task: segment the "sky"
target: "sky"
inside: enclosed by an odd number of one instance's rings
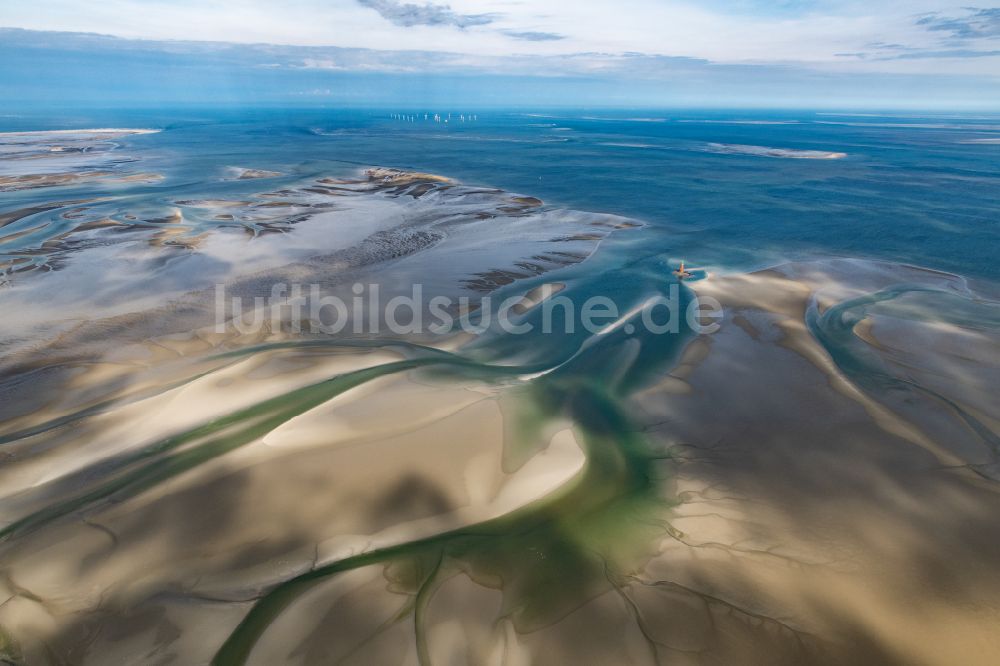
[[[857,108],[1000,109],[1000,7],[943,4],[940,0],[703,0],[697,3],[668,0],[452,0],[448,3],[398,0],[286,0],[282,1],[104,0],[99,3],[62,0],[5,0],[0,6],[0,93],[10,100],[45,101],[56,86],[71,99],[244,102],[253,99],[281,102],[421,103],[456,100],[483,105],[523,104]],[[150,88],[148,78],[159,79],[161,85]]]

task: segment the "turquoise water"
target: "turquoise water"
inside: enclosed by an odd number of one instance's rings
[[[1000,117],[829,115],[815,113],[598,111],[519,112],[479,111],[475,121],[460,122],[456,109],[449,124],[423,120],[423,110],[413,110],[414,122],[393,119],[394,110],[186,110],[171,111],[96,111],[73,115],[27,113],[0,118],[0,131],[101,127],[154,127],[166,131],[123,140],[145,170],[163,173],[167,179],[152,186],[130,185],[127,194],[151,206],[189,196],[232,196],[260,190],[254,181],[205,184],[230,165],[282,171],[288,181],[349,171],[360,166],[381,165],[442,173],[468,184],[487,185],[540,197],[548,204],[625,215],[647,222],[643,250],[723,270],[743,270],[820,255],[879,258],[994,280],[1000,278],[993,256],[1000,240],[1000,145],[983,140],[1000,138]],[[847,153],[843,159],[792,159],[729,151],[712,144]],[[49,199],[52,189],[4,194],[3,208]],[[80,190],[61,187],[60,197]],[[3,251],[19,248],[8,242]]]
[[[0,367],[0,385],[12,399],[4,418],[43,415],[4,431],[0,444],[47,451],[47,439],[145,395],[208,377],[232,361],[272,351],[321,355],[383,347],[402,352],[402,360],[329,376],[141,445],[131,442],[111,458],[96,459],[25,491],[27,511],[15,506],[0,530],[0,547],[35,562],[35,538],[141,496],[243,447],[352,389],[406,372],[431,386],[477,384],[496,394],[509,420],[505,456],[528,458],[543,445],[552,422],[571,421],[588,460],[582,474],[554,493],[495,519],[316,565],[266,585],[231,626],[201,647],[219,663],[244,663],[284,611],[325,580],[355,568],[386,564],[385,577],[414,600],[398,613],[412,619],[419,658],[430,661],[422,612],[437,583],[461,570],[487,588],[503,580],[503,614],[524,634],[545,628],[604,592],[625,588],[670,528],[665,517],[676,500],[664,489],[671,453],[637,421],[632,399],[674,366],[696,335],[686,326],[666,335],[620,327],[516,336],[492,329],[452,352],[397,340],[290,339],[276,344],[207,345],[182,378],[141,390],[99,376],[90,385],[73,374],[116,347],[187,332],[184,307],[166,308],[169,298],[230,277],[232,265],[280,249],[289,264],[325,250],[338,260],[303,274],[336,287],[337,271],[391,288],[412,280],[449,288],[489,282],[501,297],[556,280],[577,306],[593,295],[611,298],[622,312],[634,312],[677,285],[669,270],[681,259],[714,275],[827,257],[885,260],[955,273],[992,290],[1000,275],[995,259],[1000,227],[1000,117],[887,117],[773,113],[479,111],[464,121],[453,111],[450,123],[395,118],[396,110],[98,111],[63,117],[25,114],[0,119],[0,132],[128,126],[162,131],[79,143],[83,152],[0,160],[0,175],[71,173],[84,179],[0,192],[0,257],[15,288],[0,291],[0,305],[18,314],[0,323],[1,340],[31,362]],[[858,388],[890,405],[928,399],[944,442],[968,430],[996,455],[1000,445],[986,423],[920,378],[911,363],[901,371],[855,334],[858,323],[873,314],[941,323],[990,334],[997,328],[996,303],[974,297],[961,281],[935,275],[931,286],[902,284],[807,312],[803,324],[840,371]],[[421,178],[412,186],[357,191],[329,177],[348,177],[375,165],[446,175],[467,187]],[[135,611],[127,600],[78,611],[110,626]],[[411,217],[407,232],[378,230],[379,217],[394,205]],[[85,396],[72,413],[47,412],[48,392]],[[201,581],[200,549],[178,555],[177,573]],[[199,239],[227,233],[240,239],[235,256]],[[354,219],[363,232],[349,243],[356,254],[337,255],[334,239],[356,233]],[[181,589],[166,577],[150,586],[153,607],[160,592]],[[268,288],[242,276],[232,281],[251,294]],[[973,466],[983,479],[998,478],[992,462]],[[256,169],[263,178],[238,180],[233,169]],[[243,545],[240,557],[277,560]],[[65,654],[75,654],[74,632],[65,631]],[[33,354],[32,344],[55,336],[58,342]],[[114,536],[115,548],[127,553],[135,544]],[[154,647],[162,651],[174,640],[155,638]],[[681,285],[681,306],[695,297]],[[501,271],[522,270],[513,283]],[[122,181],[117,175],[155,174]],[[291,239],[293,251],[273,238]],[[317,544],[329,534],[308,534]]]

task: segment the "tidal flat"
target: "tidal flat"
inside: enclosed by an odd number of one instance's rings
[[[210,165],[185,153],[184,129],[154,133],[119,130],[16,136],[17,160],[0,159],[7,179],[59,177],[42,187],[18,188],[2,206],[0,325],[0,655],[12,663],[426,664],[990,663],[1000,648],[995,626],[1000,596],[1000,484],[997,389],[1000,384],[1000,292],[982,266],[970,264],[971,277],[930,263],[915,250],[893,257],[780,249],[783,260],[745,266],[738,250],[701,268],[696,279],[677,279],[674,244],[709,232],[624,214],[631,206],[580,208],[549,202],[547,183],[525,191],[423,165],[320,163],[257,146],[260,157],[221,149]],[[786,179],[786,163],[804,164],[820,196],[839,186],[861,158],[784,160],[746,150],[712,152],[701,139],[688,147],[691,160],[736,160],[756,178]],[[411,294],[414,284],[457,305],[442,311],[480,327],[397,331],[381,303]],[[298,283],[348,304],[346,325],[333,333],[309,327],[302,310],[264,300]],[[670,330],[652,331],[642,318],[660,296],[683,307],[715,300],[722,309],[710,334],[686,320]],[[597,296],[613,301],[617,312],[594,330],[565,324]],[[527,333],[484,321],[513,299],[507,315]],[[773,140],[734,137],[717,145],[773,145]],[[91,147],[64,161],[70,139]],[[557,327],[542,330],[558,298]],[[774,132],[772,125],[746,125],[740,132]],[[432,312],[418,303],[404,323]],[[302,145],[324,140],[321,132],[309,132]],[[789,185],[788,207],[803,206]]]

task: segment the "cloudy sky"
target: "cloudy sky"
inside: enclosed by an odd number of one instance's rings
[[[744,88],[732,101],[751,100],[747,79],[760,85],[756,97],[817,103],[824,88],[869,104],[987,107],[1000,101],[1000,8],[947,5],[938,0],[704,0],[695,3],[670,0],[452,0],[448,3],[390,0],[300,0],[232,2],[109,0],[86,2],[63,0],[5,0],[0,6],[0,26],[50,32],[98,33],[118,40],[7,31],[0,33],[0,49],[17,50],[20,63],[47,47],[98,51],[147,50],[179,57],[180,53],[218,60],[220,48],[192,42],[243,44],[228,50],[229,66],[295,71],[295,86],[307,81],[320,88],[286,89],[287,94],[323,93],[320,74],[377,73],[392,75],[470,74],[603,81],[605,89],[620,79],[678,85],[657,87],[660,102],[685,101],[696,103],[700,86],[710,103],[713,85]],[[268,74],[268,91],[277,79]]]

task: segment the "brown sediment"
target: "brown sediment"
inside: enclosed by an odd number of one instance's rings
[[[777,270],[746,277],[718,278],[710,292],[745,320],[742,326],[728,317],[716,337],[699,339],[686,348],[675,368],[626,402],[639,426],[662,448],[663,496],[679,502],[650,516],[621,516],[613,527],[640,522],[663,537],[639,565],[624,570],[610,566],[624,546],[610,537],[599,546],[596,558],[606,558],[606,585],[565,612],[529,628],[518,624],[513,606],[518,575],[554,553],[526,548],[517,552],[519,567],[499,578],[452,559],[400,559],[383,570],[399,603],[369,587],[322,619],[315,620],[321,599],[339,598],[356,574],[331,576],[284,611],[253,647],[250,663],[268,663],[292,644],[307,655],[354,644],[361,658],[372,659],[402,645],[422,645],[434,661],[462,654],[517,654],[528,663],[741,663],[947,663],[956,656],[964,663],[989,664],[1000,640],[992,629],[1000,576],[993,565],[1000,531],[993,518],[1000,504],[997,488],[968,470],[949,465],[900,434],[911,413],[871,413],[879,398],[844,387],[851,381],[831,362],[804,323],[811,297],[836,283],[843,294],[879,287],[877,271],[867,276],[853,266],[847,271],[817,269],[804,277]],[[413,633],[384,635],[378,628],[410,606],[415,605]],[[350,608],[366,641],[335,632],[336,640],[325,640]],[[553,575],[577,564],[567,544]],[[379,609],[369,616],[365,602],[374,593]],[[560,532],[565,543],[573,540],[571,521]],[[392,571],[409,563],[413,568],[405,579]],[[357,578],[368,582],[374,572],[358,567]],[[528,578],[527,585],[545,586],[544,578]]]
[[[992,517],[1000,507],[1000,487],[974,471],[985,449],[962,442],[974,436],[930,394],[916,392],[903,401],[859,387],[835,364],[804,322],[810,298],[844,299],[897,283],[942,278],[918,271],[833,263],[784,267],[747,276],[728,276],[691,286],[701,295],[717,298],[728,315],[694,360],[683,361],[670,375],[684,377],[685,391],[667,379],[636,396],[640,423],[670,450],[674,494],[681,500],[669,521],[671,531],[660,551],[628,587],[650,631],[672,636],[709,662],[739,655],[739,661],[777,663],[989,663],[1000,642],[991,626],[1000,596],[1000,574],[994,566],[1000,531]],[[978,381],[932,383],[938,371],[912,364],[917,358],[961,364],[946,336],[918,334],[928,323],[878,320],[856,332],[859,340],[887,358],[909,358],[904,377],[932,388],[960,404],[967,404]],[[682,605],[658,593],[668,589],[735,614],[718,625],[719,615],[681,616]],[[970,355],[982,361],[997,342],[956,329],[950,333],[982,347]],[[799,641],[822,644],[821,656],[792,656]],[[911,352],[904,355],[877,337],[880,325]],[[742,614],[758,627],[740,637],[732,619]],[[684,635],[669,632],[678,621],[689,628]],[[980,371],[984,378],[1000,374],[994,365]],[[949,429],[928,415],[954,419]]]
[[[576,234],[569,236],[560,237],[552,239],[552,242],[561,242],[584,241],[594,241],[603,239],[605,236],[604,234],[590,233],[586,233],[584,234]]]
[[[479,292],[486,293],[493,291],[502,286],[508,285],[519,279],[524,279],[530,276],[530,273],[525,273],[501,269],[480,273],[474,278],[466,280],[463,283],[469,288]]]
[[[178,205],[202,208],[237,208],[250,206],[255,203],[249,200],[235,200],[213,199],[197,199],[195,200],[179,200],[175,202]],[[261,206],[266,204],[257,204]]]
[[[539,255],[531,257],[537,261],[531,262],[515,262],[515,266],[521,270],[496,269],[475,274],[472,278],[464,280],[462,284],[468,288],[481,293],[488,293],[519,280],[541,275],[552,270],[585,260],[588,255],[578,255],[566,256],[562,253],[553,253],[549,255]]]
[[[5,226],[24,218],[35,214],[52,210],[65,206],[83,202],[81,201],[70,201],[68,202],[58,202],[25,208],[5,213],[0,213],[0,227]]]
[[[755,340],[760,339],[760,332],[749,322],[745,316],[737,314],[732,317],[731,322],[738,326],[748,335]]]
[[[254,204],[253,207],[258,208],[282,208],[293,207],[302,204],[297,204],[293,202],[287,201],[267,201]]]
[[[618,218],[611,219],[601,219],[595,220],[590,223],[593,226],[603,227],[611,229],[632,229],[642,227],[641,223],[629,220]]]
[[[85,207],[79,207],[64,212],[59,216],[64,219],[78,219],[84,216],[85,212],[88,209]]]
[[[496,399],[472,386],[435,387],[401,374],[367,383],[272,429],[254,443],[141,494],[93,507],[82,520],[64,521],[4,544],[5,562],[25,594],[0,608],[0,622],[19,636],[29,659],[49,650],[98,656],[120,647],[158,650],[178,637],[191,635],[209,618],[210,635],[222,636],[233,627],[211,610],[213,604],[228,605],[255,596],[251,589],[349,554],[412,540],[508,513],[568,482],[583,466],[583,456],[570,429],[554,433],[547,449],[513,474],[500,471],[505,432]],[[0,472],[0,483],[8,491],[15,483],[28,490],[18,501],[18,510],[44,505],[72,490],[56,481],[73,476],[89,458],[110,461],[86,472],[91,481],[113,477],[124,439],[143,443],[322,379],[398,361],[392,352],[280,350],[255,354],[233,365],[208,360],[209,373],[137,401],[124,402],[73,427],[47,433],[30,445],[33,455]],[[137,628],[81,645],[73,620],[63,613],[50,632],[34,622],[55,619],[47,602],[59,588],[76,590],[71,599],[61,594],[60,608],[103,627],[112,597],[132,610],[114,621],[117,628],[147,613],[160,627],[166,609],[178,634],[150,636]],[[79,380],[81,388],[109,371],[113,377],[134,364],[152,387],[170,376],[155,373],[143,345],[92,367]],[[163,345],[166,361],[198,353],[222,343],[225,337],[206,333],[187,339],[175,335],[148,343],[150,352]],[[211,654],[212,640],[175,647],[200,662]],[[323,502],[302,502],[303,494],[325,497]],[[47,551],[54,538],[65,546],[56,552]],[[75,563],[86,562],[85,571],[69,574]],[[274,485],[275,475],[295,483]],[[182,599],[187,611],[173,606]],[[184,522],[171,517],[189,513]]]
[[[109,171],[92,171],[90,172],[72,172],[45,174],[34,174],[15,176],[0,176],[0,191],[11,191],[65,185],[96,180],[106,179],[114,174]]]
[[[154,247],[177,247],[192,250],[196,249],[202,245],[208,238],[208,233],[204,232],[196,235],[191,235],[192,228],[188,227],[178,227],[160,230],[150,239],[149,244]]]
[[[100,140],[138,134],[150,134],[159,133],[159,129],[137,128],[89,128],[85,129],[37,130],[22,131],[0,132],[0,138],[32,138],[37,139],[55,136],[79,135],[90,140]]]
[[[98,181],[111,182],[154,182],[163,178],[160,174],[146,173],[122,175],[111,171],[80,171],[48,174],[32,174],[16,176],[0,176],[0,191],[13,191],[78,184]]]
[[[523,314],[536,307],[543,302],[548,299],[564,290],[566,285],[560,282],[554,282],[537,286],[526,292],[519,302],[511,310],[516,314]]]
[[[285,175],[280,172],[260,169],[238,168],[239,174],[237,178],[239,180],[258,179],[279,177]]]
[[[585,259],[590,255],[585,253],[569,251],[557,251],[553,250],[541,256],[554,257],[553,261],[561,262],[576,263]]]
[[[790,267],[690,284],[699,295],[720,299],[727,315],[718,334],[696,338],[649,386],[623,400],[623,408],[663,458],[647,481],[661,496],[654,513],[623,511],[597,541],[583,541],[574,514],[556,515],[557,548],[514,548],[515,574],[556,558],[555,575],[589,557],[611,560],[634,546],[617,541],[618,529],[644,529],[643,547],[631,567],[608,567],[570,592],[580,600],[529,625],[518,624],[519,599],[549,580],[506,578],[453,552],[444,564],[433,548],[360,566],[303,588],[252,646],[251,663],[322,662],[351,653],[364,664],[403,661],[422,648],[435,664],[459,657],[486,663],[496,655],[532,663],[951,663],[989,664],[1000,647],[994,624],[1000,581],[996,570],[1000,497],[994,485],[961,465],[968,460],[952,441],[938,441],[913,413],[856,385],[837,365],[805,324],[811,298],[825,307],[897,280],[924,279],[917,273],[883,274],[834,265]],[[247,333],[191,325],[170,335],[149,333],[183,317],[164,308],[68,332],[58,353],[81,352],[81,340],[101,338],[93,355],[78,359],[63,382],[42,383],[51,402],[10,422],[30,430],[38,421],[104,405],[98,413],[6,443],[10,458],[0,472],[6,523],[142,468],[158,480],[138,492],[127,487],[0,543],[7,572],[0,624],[18,638],[24,660],[107,660],[109,654],[176,655],[185,662],[204,663],[268,591],[319,568],[536,506],[539,499],[559,493],[587,470],[574,430],[564,420],[547,425],[538,453],[512,474],[502,463],[517,440],[502,387],[472,380],[447,382],[407,370],[372,378],[266,427],[258,437],[187,468],[184,457],[208,442],[225,443],[274,406],[269,402],[321,383],[405,361],[402,351],[325,347],[260,348],[240,357],[217,357],[214,352],[302,340],[279,329]],[[937,357],[990,357],[991,337],[939,325],[931,331],[885,317],[857,334],[882,353],[906,352],[910,334],[931,340]],[[478,276],[487,291],[588,255],[556,251]],[[996,406],[945,383],[933,387],[993,418]],[[525,293],[521,313],[562,291],[564,283],[548,283]],[[169,436],[206,423],[214,427],[168,451]],[[907,371],[922,381],[941,370],[909,359]],[[502,546],[522,535],[471,535]],[[630,445],[624,436],[600,443],[609,450]],[[184,224],[159,224],[162,233],[184,233]],[[235,411],[247,421],[226,422]]]
[[[133,174],[130,174],[118,176],[112,179],[113,182],[123,182],[127,183],[136,182],[141,182],[150,183],[159,181],[163,179],[162,174],[152,173],[137,173]]]
[[[13,154],[5,154],[5,159],[24,161],[24,172],[16,175],[0,176],[0,191],[15,191],[95,183],[150,183],[163,179],[159,173],[131,173],[121,170],[123,164],[137,161],[127,156],[115,157],[111,155],[119,146],[113,139],[131,135],[154,132],[155,130],[108,129],[104,130],[77,130],[0,133],[0,143],[14,147]],[[73,155],[74,161],[82,163],[73,171],[55,171],[50,167],[48,172],[44,172],[46,160]],[[75,212],[67,211],[67,219],[71,219]]]
[[[316,187],[305,187],[302,191],[315,194],[321,194],[323,195],[336,196],[340,193],[328,188]]]
[[[627,476],[654,488],[676,468],[676,480],[650,510],[632,511],[628,496],[598,495],[598,506],[626,502],[611,524],[586,524],[587,512],[540,513],[538,520],[558,538],[540,548],[501,523],[469,533],[469,543],[491,543],[500,554],[509,542],[515,566],[491,568],[458,551],[436,561],[430,548],[324,579],[280,613],[251,651],[251,663],[321,663],[356,647],[360,663],[396,663],[421,648],[434,664],[455,659],[520,658],[530,663],[622,663],[651,655],[719,663],[805,663],[815,642],[829,641],[834,658],[869,656],[841,623],[856,608],[815,581],[840,582],[841,569],[823,557],[864,552],[865,538],[849,540],[818,504],[794,501],[810,482],[832,494],[819,472],[799,478],[790,458],[827,452],[839,440],[780,406],[796,401],[830,416],[866,444],[873,431],[854,397],[829,390],[830,368],[797,325],[813,288],[774,271],[761,281],[719,283],[725,305],[763,311],[772,319],[750,316],[759,339],[699,339],[687,347],[675,367],[621,406],[662,449],[664,462],[640,473],[583,459],[584,428],[573,426],[561,401],[536,424],[525,455],[517,412],[531,402],[521,378],[496,383],[459,373],[446,379],[407,364],[412,349],[398,343],[373,350],[302,337],[278,325],[244,334],[231,325],[221,332],[205,325],[210,293],[188,294],[171,306],[85,323],[47,347],[42,341],[26,355],[44,359],[7,391],[15,398],[46,397],[33,411],[4,401],[7,462],[1,469],[4,580],[0,624],[18,638],[25,662],[52,660],[105,662],[123,654],[206,663],[246,614],[272,589],[315,569],[520,512],[529,515],[592,473],[614,485]],[[369,234],[342,253],[248,275],[245,296],[277,275],[312,278],[346,268],[382,272],[384,264],[444,242],[434,230],[392,229]],[[591,246],[578,239],[572,247],[526,258],[515,252],[473,277],[469,285],[487,291],[585,259]],[[156,243],[184,243],[192,225],[178,212],[150,222]],[[520,607],[538,587],[570,599],[525,619]],[[604,557],[630,566],[605,566],[569,586],[560,573]],[[565,288],[550,282],[525,293],[522,313]],[[449,340],[422,341],[418,360],[449,358]],[[370,189],[388,205],[423,207],[392,187]],[[599,454],[630,446],[628,425],[594,449]],[[899,610],[873,592],[863,599],[879,611]],[[798,524],[782,512],[799,509],[819,514]],[[846,485],[866,481],[827,463]],[[283,231],[257,220],[247,234]],[[583,216],[567,221],[567,234],[591,221]],[[606,414],[580,408],[597,428]],[[764,324],[769,320],[782,330],[779,343]],[[620,354],[618,365],[636,363],[637,355]],[[552,576],[521,579],[518,573],[552,572]],[[877,613],[859,613],[868,631]],[[778,472],[758,461],[776,456]],[[675,494],[683,503],[674,513],[667,509]],[[505,220],[527,231],[532,221]],[[723,336],[744,332],[724,323]]]
[[[854,329],[855,335],[871,346],[883,352],[887,350],[877,339],[873,334],[873,326],[874,322],[871,318],[867,318],[857,324]]]
[[[438,183],[449,184],[455,182],[446,177],[428,173],[404,171],[386,168],[373,168],[365,171],[365,176],[369,182],[377,183],[381,186],[386,187],[397,187],[403,185],[408,185],[423,181]]]
[[[515,217],[531,215],[533,206],[518,205],[514,206],[507,205],[509,206],[500,206],[496,209],[506,214],[504,215]]]
[[[288,199],[301,196],[301,190],[284,189],[243,200],[177,200],[177,205],[223,209],[219,215],[232,215],[231,219],[218,219],[219,226],[238,227],[250,238],[287,233],[293,224],[316,217],[318,211],[327,214],[335,210],[330,203],[311,201],[304,204]],[[441,241],[441,234],[422,231],[400,233],[380,231],[365,239],[359,247],[336,251],[329,257],[318,251],[308,264],[296,269],[301,277],[309,274],[313,280],[318,269],[325,275],[363,268],[376,262],[421,252]],[[208,239],[198,222],[184,220],[183,208],[175,208],[169,215],[141,220],[132,213],[117,213],[114,218],[103,218],[80,224],[73,231],[114,233],[128,242],[145,239],[154,246],[198,248]],[[473,276],[466,286],[484,293],[517,280],[535,276],[585,259],[590,253],[553,251],[524,257],[511,256],[509,267],[483,271],[481,276]],[[64,234],[43,247],[23,249],[23,253],[47,257],[36,264],[21,259],[21,270],[52,269],[65,265],[57,256],[85,245]],[[455,191],[458,196],[470,193],[500,194],[500,196],[482,201],[483,213],[492,216],[489,212],[511,198],[500,190],[464,188]],[[366,188],[367,180],[357,180],[358,187],[345,187],[344,191],[363,196],[382,193],[387,190]],[[235,211],[239,208],[273,210],[274,215],[258,216]],[[203,302],[205,294],[181,296],[181,302]],[[289,206],[308,210],[290,217],[287,210]],[[107,240],[97,237],[80,241],[101,243]],[[268,196],[283,196],[283,201],[266,201]],[[588,215],[580,218],[580,226],[587,223]],[[59,202],[66,206],[82,201]],[[421,178],[427,174],[413,174],[413,178]],[[576,248],[585,241],[574,241]],[[204,310],[203,304],[193,310]],[[467,219],[476,219],[471,212]],[[465,218],[455,223],[465,224]]]
[[[45,228],[45,224],[34,227],[2,236],[0,236],[0,244],[10,242]]]
[[[157,225],[164,224],[178,224],[183,222],[183,215],[179,209],[174,209],[170,214],[164,217],[148,219],[146,222]]]
[[[447,339],[373,349],[287,330],[287,321],[247,332],[211,326],[211,292],[185,293],[170,305],[86,321],[51,321],[30,345],[1,358],[4,465],[0,466],[0,656],[17,663],[207,662],[241,621],[275,589],[329,566],[361,558],[358,568],[305,580],[250,646],[250,663],[324,663],[350,655],[359,663],[992,663],[1000,652],[1000,498],[987,434],[1000,424],[994,397],[999,356],[995,331],[870,312],[850,333],[884,366],[888,377],[906,380],[887,391],[859,383],[808,325],[813,301],[821,314],[839,303],[900,282],[920,281],[960,293],[947,276],[900,268],[831,261],[687,283],[699,296],[718,298],[726,312],[719,333],[694,338],[669,368],[651,368],[655,374],[636,392],[615,397],[620,415],[597,400],[576,407],[572,398],[533,399],[537,384],[519,374],[499,382],[476,376],[470,360],[448,355],[461,345]],[[438,230],[404,226],[362,233],[359,242],[334,254],[239,275],[236,293],[248,300],[280,277],[346,281],[432,247],[448,247]],[[590,223],[610,230],[636,225],[609,217],[570,220],[553,235],[576,244],[531,256],[522,248],[493,262],[501,247],[472,257],[482,269],[462,286],[484,293],[585,259],[601,235],[584,231]],[[451,181],[428,175],[381,170],[357,181],[322,180],[318,196],[370,192],[397,212]],[[77,225],[75,231],[144,227],[155,244],[197,247],[182,211],[131,226],[106,218]],[[616,373],[648,369],[640,353],[667,344],[669,338],[630,338],[607,350]],[[476,224],[539,205],[498,196],[453,224]],[[284,232],[304,217],[247,213],[249,236]],[[526,293],[514,312],[523,313],[561,292],[564,282],[541,284]],[[553,373],[552,386],[596,383],[592,395],[613,400],[599,375]],[[469,375],[422,373],[417,361],[469,362]],[[72,240],[66,232],[25,253],[44,258]],[[609,422],[614,436],[599,440],[584,459],[580,443]],[[457,529],[465,541],[449,552],[432,540]],[[565,512],[545,502],[584,484]],[[469,526],[516,513],[526,521],[490,524],[476,532]],[[530,220],[503,219],[521,232],[539,226]],[[259,195],[283,199],[301,195],[295,188]],[[618,454],[644,459],[638,468],[619,464]],[[527,540],[532,530],[550,530],[551,541]],[[613,521],[586,522],[611,506]],[[423,547],[402,552],[394,547],[425,539]],[[26,256],[8,260],[8,268],[32,264]],[[224,216],[244,215],[217,201]]]
[[[32,261],[27,257],[11,257],[13,258],[6,259],[0,262],[0,269],[7,270],[13,269],[23,264]]]

